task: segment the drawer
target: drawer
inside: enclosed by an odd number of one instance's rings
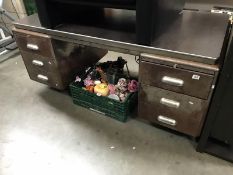
[[[199,99],[197,98],[188,96],[165,90],[158,88],[153,87],[146,85],[141,85],[139,93],[139,116],[147,120],[181,132],[195,137],[199,136],[203,123],[207,110],[208,105],[208,101]]]
[[[15,29],[13,30],[17,45],[21,51],[25,51],[29,52],[43,56],[48,57],[54,57],[54,55],[51,38],[50,36],[34,32],[19,29]]]
[[[21,54],[24,62],[27,68],[28,67],[29,67],[33,69],[37,69],[42,70],[48,72],[54,72],[58,71],[58,67],[54,59],[41,56],[41,55],[34,54],[29,52],[21,51]]]
[[[63,90],[66,88],[61,80],[61,78],[59,74],[52,72],[48,72],[37,69],[32,69],[31,67],[27,67],[27,69],[30,79],[31,79],[38,82],[45,84],[56,89]]]
[[[153,86],[184,94],[199,98],[206,99],[208,99],[214,78],[214,76],[212,75],[202,73],[189,70],[187,70],[179,68],[175,68],[167,66],[144,61],[140,61],[140,72],[139,74],[141,83]]]

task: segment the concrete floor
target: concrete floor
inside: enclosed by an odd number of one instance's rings
[[[200,154],[195,151],[195,143],[186,137],[175,134],[152,126],[134,119],[131,119],[125,124],[74,105],[71,99],[67,94],[58,92],[38,83],[31,81],[28,76],[20,55],[15,54],[10,59],[0,63],[0,175],[78,175],[76,174],[85,175],[145,175],[178,175],[182,174],[195,175],[207,175],[211,174],[216,175],[233,175],[233,168],[232,164],[206,154]]]

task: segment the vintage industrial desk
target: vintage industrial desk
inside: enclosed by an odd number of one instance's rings
[[[204,13],[192,11],[184,11],[175,22],[154,41],[150,47],[136,44],[134,33],[130,33],[130,31],[116,30],[104,28],[67,24],[61,25],[53,30],[41,27],[37,14],[15,23],[15,37],[20,49],[29,74],[32,79],[52,86],[57,88],[56,84],[61,80],[56,79],[49,83],[50,75],[55,72],[59,72],[60,76],[68,75],[71,73],[63,74],[67,69],[62,63],[66,64],[67,60],[73,60],[68,63],[76,62],[76,66],[67,70],[79,70],[80,58],[82,65],[86,65],[96,61],[109,50],[140,56],[140,65],[139,78],[140,82],[139,99],[139,116],[144,119],[195,137],[199,136],[204,122],[208,107],[221,65],[224,56],[228,30],[228,16],[217,14]],[[109,18],[113,25],[130,25],[132,21],[127,22],[128,18],[124,17],[125,13],[117,13],[119,19],[119,14],[122,15],[122,21],[116,20],[118,24],[114,24],[114,11]],[[82,48],[88,48],[87,52],[93,52],[92,56],[93,60],[88,60],[86,56],[81,60],[82,56],[73,53],[83,52],[78,49],[75,52],[75,47]],[[64,88],[71,79],[62,78],[66,81],[60,89]],[[52,64],[60,63],[55,68],[49,64],[53,60]],[[44,65],[43,73],[40,67]]]

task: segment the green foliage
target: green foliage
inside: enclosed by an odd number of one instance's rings
[[[37,13],[36,5],[35,4],[34,0],[24,0],[25,10],[26,8],[27,15],[31,15],[35,13]]]

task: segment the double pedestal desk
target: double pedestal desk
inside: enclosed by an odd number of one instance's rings
[[[82,71],[88,65],[95,63],[105,55],[109,50],[134,55],[140,57],[139,70],[139,81],[140,83],[138,104],[139,117],[151,122],[164,126],[196,138],[200,136],[203,126],[217,81],[219,72],[221,72],[221,66],[224,61],[226,51],[228,43],[229,25],[229,17],[224,15],[189,11],[184,11],[180,16],[166,31],[162,32],[154,41],[151,46],[144,46],[135,44],[135,36],[125,31],[118,31],[111,29],[65,24],[53,29],[42,28],[37,15],[29,16],[15,23],[14,34],[29,75],[31,79],[48,85],[54,88],[61,90],[65,89],[74,78],[78,71]]]

